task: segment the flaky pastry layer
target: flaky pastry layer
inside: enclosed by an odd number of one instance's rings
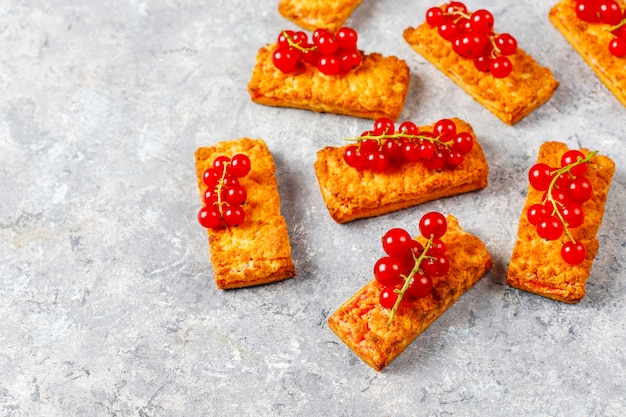
[[[203,173],[212,166],[213,160],[220,155],[231,157],[238,153],[246,154],[251,159],[251,169],[247,176],[238,180],[247,192],[247,200],[243,206],[245,214],[244,222],[236,227],[213,229],[207,229],[211,260],[214,270],[216,286],[221,289],[235,288],[263,284],[293,277],[295,274],[286,222],[280,211],[280,201],[275,174],[275,167],[273,159],[264,141],[257,139],[242,138],[237,140],[221,142],[209,147],[201,147],[195,151],[196,172],[201,201],[207,188],[203,180]]]
[[[285,74],[275,67],[272,61],[272,54],[276,47],[276,44],[265,46],[259,50],[248,89],[251,99],[257,103],[272,106],[287,107],[374,119],[381,117],[388,117],[396,121],[402,110],[406,97],[410,80],[409,68],[404,61],[393,56],[385,57],[377,53],[363,55],[361,65],[356,69],[340,75],[325,75],[312,65],[302,63],[295,74]]]
[[[279,13],[284,17],[305,29],[312,31],[319,28],[324,28],[334,33],[340,28],[352,13],[360,4],[362,0],[280,0],[278,6]]]
[[[461,164],[453,169],[430,170],[421,162],[407,163],[396,169],[380,173],[367,170],[359,171],[347,165],[343,158],[345,147],[327,147],[319,151],[314,167],[322,196],[332,218],[339,223],[345,223],[357,219],[381,215],[437,199],[484,188],[488,185],[488,166],[487,161],[470,125],[459,119],[453,118],[459,132],[469,132],[474,138],[474,145]],[[421,126],[419,131],[432,131],[432,126]]]
[[[613,161],[606,156],[596,155],[591,160],[586,175],[594,186],[592,199],[582,204],[585,224],[570,230],[575,240],[584,244],[588,255],[583,263],[573,266],[562,260],[561,247],[567,240],[566,236],[554,241],[547,241],[538,236],[535,227],[529,223],[526,213],[531,204],[541,203],[544,193],[536,190],[529,185],[527,198],[520,217],[517,239],[507,271],[506,282],[513,287],[566,303],[578,303],[585,295],[585,288],[599,244],[596,235],[601,224],[605,205],[615,168]],[[566,144],[558,142],[546,142],[540,148],[536,163],[545,163],[553,167],[560,167],[561,156],[569,149]],[[589,153],[587,149],[582,149],[583,153]]]
[[[368,283],[336,310],[328,319],[330,329],[354,352],[366,363],[377,371],[381,371],[390,363],[420,334],[425,330],[481,278],[492,267],[492,259],[484,244],[476,237],[464,231],[454,216],[447,215],[448,229],[443,239],[447,247],[446,253],[450,261],[450,270],[445,276],[433,279],[433,288],[430,294],[420,299],[408,298],[401,303],[389,327],[388,322],[390,310],[382,307],[379,302],[380,294],[384,288],[375,279]]]
[[[550,10],[549,18],[552,23],[561,33],[570,44],[588,64],[604,84],[625,107],[626,105],[626,57],[616,57],[609,53],[608,45],[613,35],[605,29],[609,26],[598,23],[588,23],[577,18],[575,11],[576,0],[562,0]],[[626,5],[623,1],[617,0],[623,11]]]

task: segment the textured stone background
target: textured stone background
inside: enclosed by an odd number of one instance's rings
[[[466,1],[470,9],[488,7],[496,17],[496,31],[513,33],[522,47],[553,70],[561,85],[551,100],[517,125],[507,127],[409,48],[401,31],[420,22],[433,1],[364,0],[347,23],[360,32],[360,48],[406,59],[413,75],[402,119],[424,124],[455,115],[472,123],[490,163],[490,186],[483,191],[433,202],[378,218],[337,225],[330,219],[319,193],[312,166],[316,151],[369,128],[370,120],[253,105],[246,90],[257,49],[274,40],[280,28],[295,28],[278,14],[276,0],[152,0],[4,0],[0,8],[0,416],[413,416],[626,416],[624,221],[626,111],[546,19],[553,0]],[[417,218],[430,209],[453,213],[467,230],[483,239],[495,260],[494,268],[380,374],[370,369],[327,329],[326,318],[371,277],[372,264],[381,255],[380,236],[394,226],[415,230]],[[587,297],[578,305],[565,305],[506,287],[504,278],[526,192],[526,171],[535,159],[539,144],[548,139],[599,150],[615,160],[617,169],[599,236],[601,246],[587,288]],[[282,208],[288,224],[298,277],[281,283],[233,291],[216,290],[204,231],[195,220],[199,207],[192,154],[197,147],[245,136],[264,139],[275,157]]]

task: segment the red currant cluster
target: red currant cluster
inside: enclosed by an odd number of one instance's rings
[[[622,57],[626,56],[626,9],[622,11],[620,5],[614,0],[577,0],[575,8],[577,17],[585,22],[606,24],[612,26],[606,29],[614,35],[608,46],[610,53],[617,57]]]
[[[380,295],[379,301],[382,307],[390,309],[389,326],[405,294],[415,299],[422,298],[429,294],[433,286],[432,277],[441,277],[449,271],[450,263],[446,253],[446,245],[441,239],[447,230],[447,219],[439,212],[428,212],[420,219],[419,226],[420,234],[428,240],[424,246],[416,240],[412,238],[406,230],[399,228],[390,229],[382,238],[382,245],[386,255],[378,260],[374,267],[374,277],[384,288]]]
[[[234,227],[242,223],[246,215],[242,207],[247,198],[247,191],[239,182],[239,178],[243,178],[249,173],[251,166],[250,158],[244,154],[236,154],[231,158],[224,156],[219,156],[213,161],[212,166],[203,173],[203,181],[208,186],[203,196],[205,205],[201,208],[198,214],[198,221],[204,228]]]
[[[464,157],[472,148],[474,141],[473,136],[467,132],[457,132],[456,124],[452,120],[443,119],[434,124],[433,131],[419,131],[415,123],[408,121],[401,123],[396,131],[394,123],[391,119],[385,117],[375,120],[373,129],[362,133],[360,137],[345,139],[358,142],[345,148],[343,157],[345,162],[350,166],[358,170],[368,169],[377,172],[384,172],[408,162],[415,162],[421,159],[429,169],[441,169],[445,166],[455,167],[462,163]]]
[[[453,1],[441,7],[431,7],[426,14],[426,22],[431,26],[436,27],[441,37],[452,43],[453,49],[459,55],[472,60],[479,71],[489,72],[496,78],[505,78],[512,72],[512,64],[508,56],[514,54],[517,49],[517,40],[511,35],[506,33],[498,34],[493,33],[494,17],[489,11],[481,9],[469,14],[466,6],[461,2]]]
[[[360,65],[361,61],[361,55],[357,48],[358,37],[355,30],[347,27],[341,27],[336,35],[325,29],[316,29],[312,36],[312,43],[309,43],[307,33],[300,31],[295,32],[288,30],[283,31],[278,35],[277,47],[274,51],[272,57],[274,65],[284,73],[291,73],[297,70],[299,63],[304,62],[317,67],[319,71],[327,75],[336,75],[342,73],[346,73]]]
[[[538,163],[532,166],[529,172],[529,181],[531,186],[538,191],[546,191],[540,203],[533,204],[529,207],[526,214],[529,222],[536,227],[537,234],[547,240],[557,240],[565,233],[568,239],[563,245],[561,251],[562,258],[569,264],[574,265],[582,263],[586,257],[586,248],[582,243],[575,240],[569,230],[581,226],[584,221],[584,213],[582,205],[592,197],[593,189],[590,180],[584,175],[587,170],[589,161],[598,151],[585,155],[579,150],[569,150],[562,155],[560,168],[552,167],[544,163]]]

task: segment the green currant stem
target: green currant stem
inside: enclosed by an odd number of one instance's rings
[[[359,146],[359,150],[363,140],[376,140],[378,144],[380,150],[383,144],[382,141],[385,139],[398,139],[421,140],[426,140],[434,144],[438,144],[445,147],[450,148],[453,142],[443,142],[439,139],[444,135],[440,135],[435,138],[419,135],[413,135],[402,133],[398,133],[389,135],[388,134],[376,135],[367,134],[359,137],[355,137],[345,138],[346,141],[358,142]]]
[[[461,8],[455,7],[454,11],[451,13],[444,13],[445,15],[456,16],[458,17],[454,20],[455,25],[461,18],[465,18],[469,19],[471,18],[471,14],[462,12]]]
[[[612,32],[617,29],[618,29],[623,26],[626,25],[626,18],[624,18],[617,24],[610,27],[604,29],[605,31]]]
[[[555,171],[552,179],[547,191],[546,199],[541,203],[545,204],[546,200],[552,203],[553,209],[552,215],[555,214],[563,225],[566,236],[574,243],[576,242],[573,236],[569,230],[568,225],[561,213],[557,208],[557,205],[562,207],[562,203],[553,198],[552,192],[559,177],[565,173],[571,173],[571,169],[577,166],[590,161],[592,157],[596,155],[599,151],[592,151],[584,158],[579,158],[577,161],[567,165]]]
[[[422,261],[426,258],[430,258],[427,254],[428,249],[432,246],[434,236],[431,235],[427,243],[424,247],[422,254],[417,258],[413,253],[413,257],[415,261],[415,264],[408,276],[400,275],[404,278],[404,283],[401,289],[394,291],[399,295],[394,305],[391,310],[387,325],[391,326],[394,316],[402,300],[404,295],[408,289],[410,285],[411,281],[415,274],[419,272],[423,272],[419,267]]]
[[[280,31],[285,37],[290,47],[292,47],[299,50],[304,53],[313,51],[317,50],[317,46],[313,46],[309,48],[304,47],[297,43],[293,41],[293,39],[287,34],[285,30]]]
[[[490,51],[490,56],[493,60],[494,59],[501,55],[501,49],[497,47],[496,43],[495,42],[495,36],[488,35],[489,42],[490,42],[493,48],[491,52]]]
[[[225,182],[225,179],[229,162],[223,164],[223,171],[221,177],[216,186],[215,191],[217,194],[217,202],[215,203],[218,207],[219,212],[222,219],[223,219],[223,205],[229,205],[229,203],[225,201],[222,201],[222,193]],[[227,229],[229,227],[226,225]]]

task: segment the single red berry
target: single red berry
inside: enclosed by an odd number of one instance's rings
[[[580,160],[583,160],[585,157],[584,153],[579,150],[569,150],[562,155],[561,160],[561,168],[574,163]],[[587,171],[588,165],[587,163],[582,163],[571,168],[570,173],[575,176],[583,175]]]
[[[334,35],[327,31],[318,34],[320,36],[314,37],[313,42],[317,47],[320,53],[326,55],[333,54],[339,48],[339,44],[336,40]]]
[[[570,181],[566,191],[572,201],[576,202],[581,204],[587,201],[592,197],[593,193],[593,188],[591,182],[588,178],[583,176],[578,177],[574,178]]]
[[[435,147],[432,142],[426,140],[422,140],[418,147],[418,150],[420,158],[424,160],[429,160],[434,157],[435,151]]]
[[[272,59],[274,64],[278,69],[284,73],[290,73],[294,72],[297,67],[299,58],[292,48],[278,48],[273,52]]]
[[[482,72],[489,72],[491,67],[492,58],[491,58],[487,55],[483,55],[474,59],[474,65],[476,69]]]
[[[227,168],[228,173],[237,178],[241,178],[246,176],[250,172],[251,166],[251,162],[248,156],[244,154],[236,154],[231,158],[230,164]]]
[[[415,123],[414,123],[410,121],[405,121],[400,124],[398,128],[398,132],[403,133],[409,135],[417,135],[418,133],[418,128]]]
[[[575,242],[569,241],[564,243],[561,249],[561,255],[564,261],[572,265],[577,265],[583,262],[586,258],[586,249],[584,245],[580,242]]]
[[[277,40],[278,48],[282,48],[286,49],[290,48],[290,44],[288,40],[288,39],[292,39],[295,32],[291,30],[284,30],[279,33]]]
[[[533,188],[539,191],[546,191],[548,188],[552,180],[552,173],[553,169],[548,165],[544,163],[537,163],[530,168],[528,176],[530,184]]]
[[[393,308],[398,298],[398,293],[395,292],[395,287],[385,287],[381,293],[379,299],[379,301],[382,307],[389,309]]]
[[[388,157],[391,163],[396,164],[400,164],[404,160],[403,151],[402,145],[400,141],[393,139],[386,139],[383,144],[382,152]]]
[[[444,150],[440,148],[435,148],[435,152],[431,158],[424,160],[424,166],[430,170],[440,170],[445,166],[446,162],[446,158]]]
[[[220,172],[220,173],[223,172],[224,166],[230,163],[230,158],[226,156],[222,155],[215,158],[212,164],[212,167]]]
[[[598,6],[598,14],[600,22],[608,25],[617,25],[622,19],[622,12],[619,4],[614,0],[599,0]]]
[[[440,36],[444,39],[452,42],[460,33],[459,27],[453,22],[446,21],[438,26],[438,32]]]
[[[227,226],[232,227],[237,226],[244,222],[245,214],[243,210],[240,206],[230,205],[223,213],[223,219]]]
[[[308,43],[308,37],[306,33],[302,31],[296,31],[292,36],[292,40],[293,42],[301,47],[305,47]]]
[[[452,120],[448,119],[441,119],[434,124],[433,130],[433,134],[437,136],[441,142],[449,142],[453,140],[456,133],[456,124]]]
[[[431,277],[439,277],[443,276],[448,272],[450,268],[450,264],[449,259],[444,253],[443,255],[439,255],[433,258],[427,258],[422,262],[421,267],[425,274]]]
[[[221,195],[219,194],[218,193],[216,188],[207,188],[204,193],[203,198],[205,205],[210,206],[214,204],[224,197],[224,193],[222,190]]]
[[[203,173],[203,181],[209,188],[213,188],[217,186],[218,182],[221,178],[222,173],[218,170],[210,168]]]
[[[503,33],[498,35],[495,39],[495,43],[501,54],[506,56],[514,54],[517,50],[518,45],[516,39],[511,35],[507,33]]]
[[[339,48],[348,51],[356,51],[357,49],[358,34],[354,29],[347,27],[341,27],[336,34],[336,38]]]
[[[244,204],[247,198],[247,194],[246,190],[243,186],[239,185],[239,186],[232,187],[225,190],[224,196],[224,200],[231,205],[240,205]]]
[[[402,283],[403,279],[401,275],[405,275],[411,271],[407,271],[406,264],[401,258],[385,256],[381,258],[375,263],[374,270],[374,278],[380,283],[385,286],[390,286],[394,287]]]
[[[512,64],[510,60],[505,56],[500,56],[492,60],[490,64],[490,71],[492,75],[496,78],[504,78],[508,76],[512,71]]]
[[[544,218],[549,215],[548,211],[545,206],[545,205],[537,203],[530,206],[527,211],[527,218],[530,223],[535,226]]]
[[[328,75],[337,75],[340,70],[340,66],[339,59],[335,55],[329,54],[325,54],[320,56],[319,61],[318,59],[317,67],[323,74]]]
[[[431,26],[435,27],[441,25],[445,21],[445,17],[443,11],[440,7],[432,7],[427,10],[426,15],[426,22]]]
[[[387,117],[382,117],[375,120],[373,129],[374,135],[378,136],[383,134],[388,135],[393,135],[395,130],[395,126],[393,120]]]
[[[578,0],[575,6],[575,12],[578,18],[586,22],[594,23],[599,21],[597,0]]]
[[[422,216],[419,222],[419,228],[420,232],[424,237],[429,238],[431,237],[436,238],[441,238],[445,233],[447,229],[447,221],[444,215],[438,212],[428,212]]]
[[[460,132],[455,136],[453,140],[452,151],[457,152],[464,155],[470,152],[473,146],[474,140],[473,136],[467,132]]]
[[[366,155],[366,168],[378,173],[384,172],[388,170],[390,166],[391,162],[388,156],[384,152],[376,150],[378,151],[370,153]]]
[[[319,59],[320,54],[314,46],[313,44],[308,44],[304,47],[308,50],[302,52],[301,57],[302,60],[307,63],[307,64],[316,66]]]
[[[356,145],[350,145],[344,150],[344,154],[343,156],[344,160],[349,166],[359,170],[364,169],[366,161],[365,156],[359,151],[359,147]]]
[[[617,37],[612,39],[609,43],[609,50],[612,55],[618,57],[622,57],[626,56],[626,37]]]
[[[463,156],[461,153],[448,150],[447,149],[444,153],[445,157],[445,161],[448,166],[453,168],[459,165],[463,162]]]
[[[208,228],[215,228],[219,224],[220,220],[220,215],[219,211],[217,207],[211,206],[205,206],[200,209],[198,213],[198,220],[201,226]]]
[[[470,22],[472,31],[477,33],[488,34],[493,31],[494,22],[494,18],[492,14],[488,11],[483,9],[479,9],[472,13],[470,18]]]
[[[431,245],[428,249],[427,252],[428,257],[429,256],[433,256],[442,255],[446,253],[447,246],[446,245],[444,241],[439,238],[434,238]]]
[[[540,221],[537,225],[537,234],[542,238],[548,240],[555,240],[561,237],[564,230],[563,225],[559,219],[556,216],[550,215]]]
[[[413,240],[410,234],[405,230],[401,228],[393,228],[386,232],[382,239],[382,245],[383,249],[389,256],[396,257],[404,257],[411,256],[411,243]]]
[[[355,50],[353,51],[343,51],[339,53],[338,57],[339,61],[340,71],[345,73],[357,68],[360,64],[362,59],[360,53]]]
[[[453,48],[456,53],[466,58],[472,59],[477,58],[482,55],[482,53],[489,41],[486,35],[478,33],[472,33],[465,34],[458,37],[453,41]]]
[[[469,33],[472,32],[471,23],[469,19],[465,17],[462,17],[455,21],[456,24],[459,29],[459,33],[460,35],[464,35]]]
[[[432,279],[428,276],[424,274],[415,274],[411,279],[407,292],[410,296],[417,299],[422,298],[428,295],[433,288],[433,284]]]
[[[411,141],[405,141],[402,146],[403,156],[405,160],[410,162],[414,162],[420,159],[420,153],[419,146],[415,143]]]
[[[456,1],[452,1],[446,5],[445,8],[446,13],[453,14],[467,14],[468,12],[467,8],[464,3]]]
[[[582,207],[577,203],[573,202],[569,202],[560,208],[560,212],[567,225],[568,228],[576,228],[582,225],[584,221],[584,213]]]

